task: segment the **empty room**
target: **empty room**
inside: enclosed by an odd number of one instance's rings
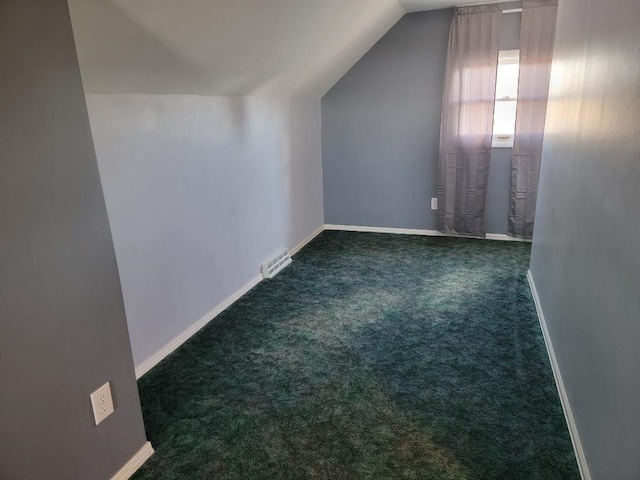
[[[640,3],[630,0],[523,0],[497,3],[441,0],[0,0],[0,480],[216,479],[637,480],[640,476],[640,254]]]

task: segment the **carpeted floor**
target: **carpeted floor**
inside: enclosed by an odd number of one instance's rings
[[[294,257],[294,262],[274,279],[265,280],[139,381],[147,434],[156,451],[134,479],[446,479],[571,480],[580,478],[526,278],[530,248],[526,243],[343,232],[324,232]]]

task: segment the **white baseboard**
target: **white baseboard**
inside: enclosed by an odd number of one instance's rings
[[[153,355],[148,358],[135,368],[136,379],[140,378],[174,351],[205,326],[211,321],[259,283],[263,279],[262,275],[257,275],[212,310],[177,336]]]
[[[325,227],[326,226],[322,225],[319,227],[313,232],[298,244],[290,249],[290,255],[293,256],[307,244],[317,236],[325,230]]]
[[[534,281],[530,269],[527,273],[527,277],[535,304],[541,328],[551,365],[562,406],[572,442],[581,476],[583,480],[591,480],[590,474],[582,446],[569,401],[551,340]]]
[[[514,237],[504,234],[495,234],[487,233],[486,235],[486,239],[491,240],[505,241],[520,242],[532,243],[532,239],[526,239]]]
[[[409,229],[405,228],[374,227],[366,226],[343,225],[327,224],[323,227],[327,230],[349,231],[360,232],[384,233],[412,235],[433,236],[464,238],[480,238],[478,237],[471,237],[459,235],[446,234],[435,230]],[[509,236],[505,234],[494,234],[488,233],[486,235],[486,239],[504,241],[532,242],[530,240],[522,239]]]
[[[327,230],[348,231],[359,232],[382,233],[417,235],[430,236],[445,236],[445,234],[435,230],[429,230],[411,229],[401,228],[379,227],[363,226],[347,225],[325,224],[324,228]]]
[[[224,301],[185,330],[154,354],[145,360],[139,365],[135,369],[136,378],[139,379],[166,357],[174,351],[221,313],[229,307],[264,279],[261,274],[253,278]],[[297,245],[290,249],[290,254],[293,255],[324,230],[324,225],[322,225]]]
[[[110,479],[113,480],[127,480],[154,454],[154,450],[150,442],[148,440],[137,453]]]

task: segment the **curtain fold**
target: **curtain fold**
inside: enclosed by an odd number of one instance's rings
[[[491,149],[495,90],[502,12],[500,5],[485,5],[472,7],[455,8],[450,31],[444,86],[438,169],[438,230],[444,233],[485,237],[485,220],[486,198]]]
[[[544,130],[551,64],[553,50],[558,0],[524,0],[523,5],[520,42],[520,67],[515,134],[513,150],[510,201],[508,224],[508,235],[520,238],[531,239],[533,234]]]

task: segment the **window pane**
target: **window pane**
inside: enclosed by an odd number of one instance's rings
[[[507,64],[498,64],[496,87],[496,99],[511,98],[517,98],[519,65],[518,63],[511,63]]]
[[[513,135],[515,131],[516,105],[516,100],[511,101],[498,101],[495,103],[494,116],[494,122],[493,131],[494,135]]]
[[[512,147],[515,130],[515,124],[519,70],[519,50],[501,50],[499,54],[496,84],[496,100],[494,110],[494,114],[493,137],[492,146],[497,147]]]

